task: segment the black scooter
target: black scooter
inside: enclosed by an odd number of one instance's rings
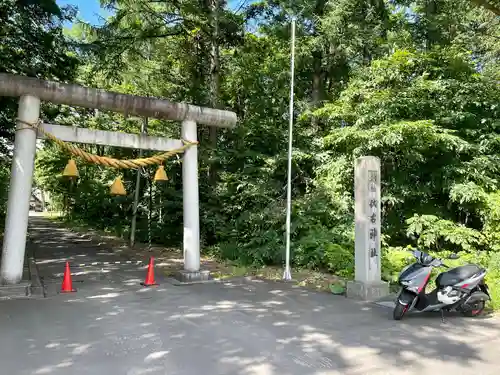
[[[472,317],[480,315],[484,309],[487,301],[491,299],[488,287],[483,279],[488,271],[474,264],[469,264],[451,269],[438,275],[436,279],[436,288],[428,294],[424,293],[428,284],[432,269],[436,267],[450,268],[439,259],[435,258],[430,255],[416,249],[412,253],[417,262],[407,266],[401,271],[398,281],[402,288],[396,300],[396,305],[393,311],[393,318],[400,321],[408,311],[426,312],[431,311],[441,311],[442,317],[445,311],[457,311],[466,316]],[[458,259],[458,256],[454,254],[450,259]]]

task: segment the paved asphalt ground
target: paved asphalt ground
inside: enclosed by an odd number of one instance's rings
[[[48,291],[47,299],[0,300],[1,374],[144,375],[339,375],[420,375],[444,373],[456,375],[492,375],[500,372],[500,321],[493,318],[473,319],[451,316],[443,324],[439,315],[411,316],[401,322],[392,321],[389,309],[323,293],[315,293],[284,284],[240,279],[224,283],[175,286],[159,278],[161,285],[154,289],[144,289],[139,284],[145,277],[144,267],[113,252],[40,218],[31,218],[30,230],[36,251],[37,262]],[[79,291],[72,294],[58,294],[65,260],[71,260],[74,282]]]

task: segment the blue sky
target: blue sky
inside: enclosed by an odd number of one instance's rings
[[[102,19],[101,21],[98,16],[105,17],[110,14],[103,9],[101,9],[99,0],[57,0],[58,6],[72,5],[78,7],[78,18],[90,23],[95,24],[102,23]]]
[[[59,6],[72,5],[78,7],[78,18],[83,20],[92,24],[98,24],[102,23],[102,19],[99,17],[106,17],[111,14],[100,7],[100,0],[56,0]],[[239,7],[244,0],[229,0],[228,2],[230,7]],[[248,3],[251,1],[247,1]]]

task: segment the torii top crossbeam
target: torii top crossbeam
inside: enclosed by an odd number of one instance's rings
[[[227,128],[236,126],[237,118],[236,113],[228,111],[196,106],[185,103],[177,103],[162,99],[110,92],[98,89],[85,87],[74,84],[68,84],[4,73],[0,73],[0,96],[20,97],[24,95],[33,95],[44,101],[48,101],[57,104],[65,104],[102,110],[108,110],[133,115],[177,121],[191,120],[199,124]]]

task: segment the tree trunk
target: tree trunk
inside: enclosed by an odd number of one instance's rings
[[[219,20],[220,4],[219,0],[209,0],[210,20],[210,24],[212,32],[211,38],[210,71],[210,107],[215,108],[220,108],[220,57],[219,34]],[[210,145],[214,153],[217,146],[217,127],[209,127],[209,135]],[[211,163],[208,169],[208,175],[210,183],[214,184],[216,180],[216,168],[215,163]]]
[[[137,217],[139,199],[140,187],[140,180],[141,176],[142,168],[138,168],[137,171],[136,180],[136,184],[134,193],[134,197],[132,219],[130,233],[130,247],[134,247],[135,243],[135,237]],[[148,123],[148,119],[146,116],[143,120],[141,127],[141,134],[147,134]],[[142,157],[142,149],[139,149],[139,157]]]
[[[312,91],[311,96],[313,109],[318,108],[324,98],[325,81],[325,75],[323,69],[323,52],[320,46],[316,48],[316,49],[312,51],[313,63]],[[315,5],[314,16],[317,20],[324,16],[325,11],[326,1],[324,0],[317,0]],[[315,26],[314,36],[316,37],[319,35],[317,26]],[[313,118],[312,123],[313,126],[316,126],[316,120],[317,119]]]
[[[323,99],[324,83],[323,79],[324,77],[322,66],[322,61],[323,55],[322,51],[317,50],[312,52],[313,62],[313,68],[312,91],[312,102],[315,109],[320,103]]]
[[[439,32],[436,23],[437,8],[437,4],[435,0],[426,0],[425,5],[425,14],[426,18],[425,31],[425,46],[426,50],[430,50],[433,45],[439,40]]]
[[[500,0],[472,0],[473,3],[488,10],[492,12],[498,16],[500,16]]]

